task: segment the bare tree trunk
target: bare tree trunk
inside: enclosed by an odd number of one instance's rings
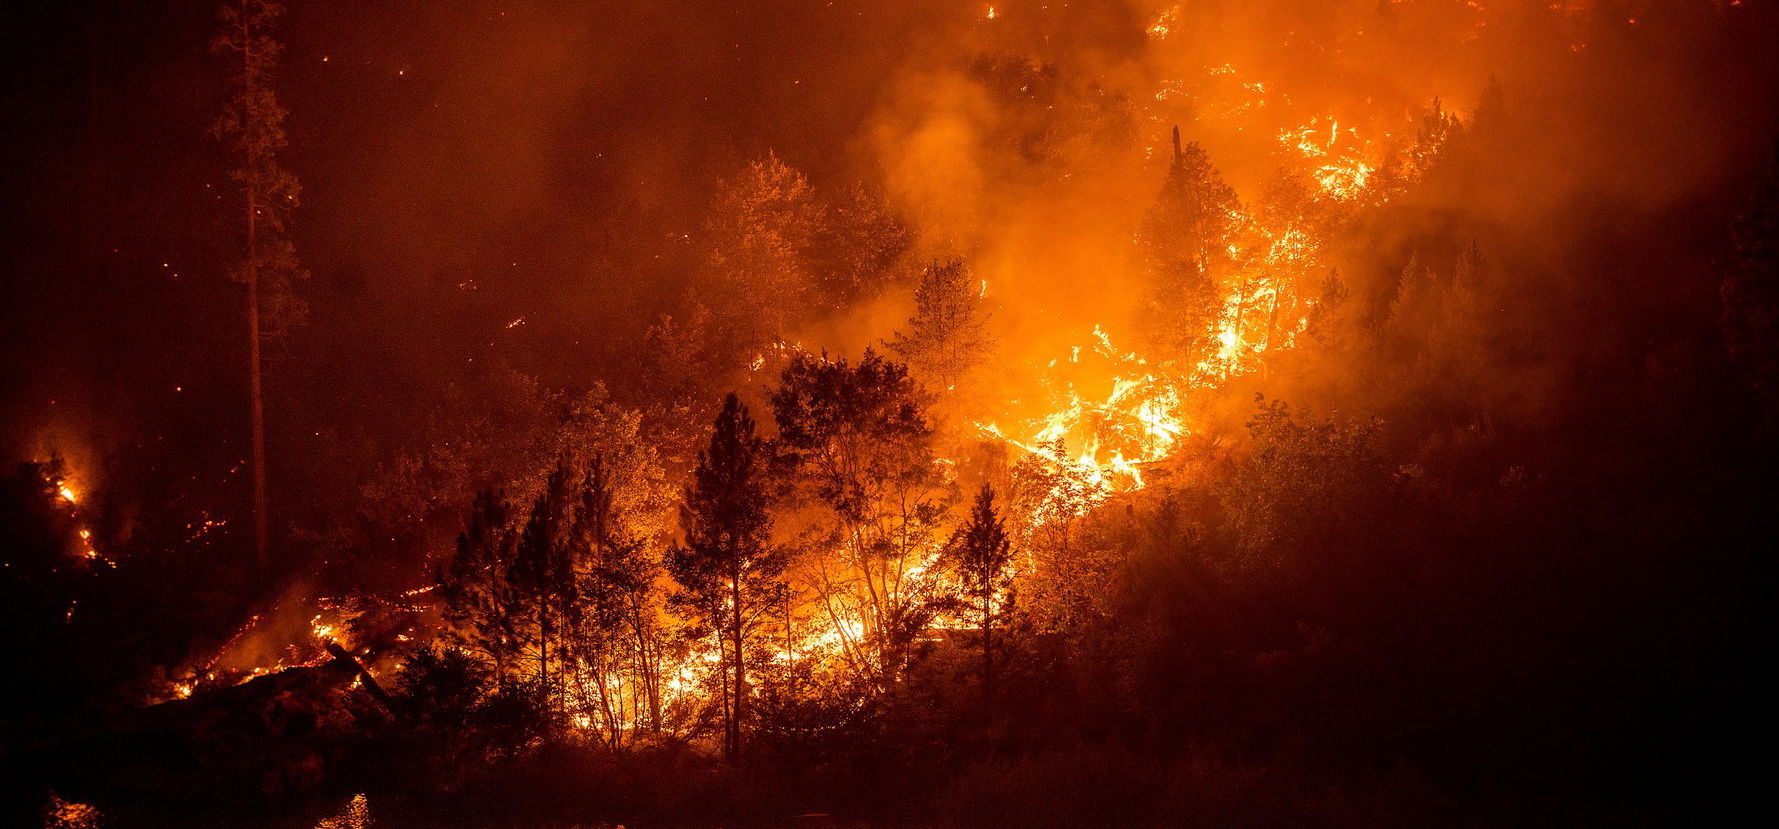
[[[982,607],[983,665],[983,692],[985,711],[990,707],[993,683],[992,620],[992,589],[984,589]],[[985,583],[990,583],[985,579]]]
[[[611,700],[607,682],[607,673],[603,668],[595,667],[593,671],[593,677],[598,690],[601,717],[604,724],[606,744],[615,749],[619,743],[621,728],[620,720],[622,708],[621,697],[615,711]]]
[[[255,565],[261,581],[270,579],[268,516],[266,481],[265,425],[262,388],[261,326],[259,309],[257,253],[254,249],[255,223],[253,216],[256,199],[249,195],[248,255],[245,273],[248,309],[250,404]]]
[[[641,663],[640,674],[648,708],[649,728],[650,732],[659,732],[661,728],[661,707],[658,659],[651,645],[651,633],[643,612],[644,608],[641,598],[632,596],[633,627],[636,633],[637,643]]]
[[[719,679],[724,720],[724,749],[725,757],[733,757],[733,724],[734,720],[733,699],[730,690],[730,672],[722,663],[722,654],[726,651],[727,647],[723,641],[724,637],[719,634],[717,638],[719,647],[719,661],[716,667]]]
[[[540,671],[540,690],[546,721],[550,718],[551,701],[549,679],[549,661],[548,657],[550,628],[548,617],[548,598],[541,598],[539,604],[539,624],[540,644],[539,649]]]
[[[270,576],[266,482],[265,432],[262,387],[261,325],[258,277],[259,263],[257,231],[261,186],[259,174],[261,159],[252,156],[255,151],[249,143],[248,157],[244,159],[246,172],[246,256],[243,276],[247,290],[249,342],[250,418],[252,463],[255,560],[258,575],[263,581]],[[257,82],[247,10],[244,4],[241,18],[242,36],[243,77],[247,86],[244,98],[248,102],[257,101]],[[251,123],[254,113],[243,114]]]
[[[745,712],[746,674],[743,650],[743,619],[739,581],[740,577],[739,566],[733,570],[732,589],[732,620],[731,633],[735,669],[733,717],[731,721],[732,739],[729,760],[733,763],[739,759],[741,752],[741,724]]]

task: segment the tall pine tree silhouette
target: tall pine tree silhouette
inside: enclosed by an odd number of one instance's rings
[[[730,680],[726,684],[728,716],[725,733],[725,754],[733,763],[740,755],[748,699],[747,640],[764,616],[783,601],[785,555],[770,542],[771,525],[764,450],[746,406],[731,392],[716,419],[708,448],[700,453],[691,486],[685,492],[681,515],[684,543],[668,552],[666,568],[683,590],[674,601],[719,633]]]
[[[280,336],[307,311],[291,285],[306,275],[298,263],[286,230],[287,215],[296,206],[300,189],[296,178],[277,163],[276,153],[288,144],[282,123],[287,112],[279,105],[271,84],[281,45],[268,34],[284,10],[272,0],[242,0],[221,7],[219,32],[212,42],[212,50],[232,61],[229,99],[213,125],[213,133],[226,143],[236,165],[230,175],[241,186],[244,236],[243,256],[231,269],[231,277],[246,287],[255,559],[261,579],[270,575],[262,352],[263,341]]]

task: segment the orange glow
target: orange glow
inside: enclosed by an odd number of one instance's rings
[[[1072,346],[1067,361],[1052,360],[1042,379],[1054,406],[1049,412],[1023,422],[1012,434],[993,423],[977,424],[984,433],[1011,443],[1062,476],[1040,499],[1030,518],[1032,523],[1079,514],[1115,494],[1143,488],[1145,483],[1142,466],[1165,459],[1187,432],[1181,413],[1188,389],[1180,378],[1158,369],[1136,353],[1116,348],[1104,330],[1095,326],[1091,344]],[[1111,379],[1096,382],[1093,374],[1104,369]],[[1089,366],[1081,370],[1084,348]],[[1085,492],[1074,489],[1085,483]]]

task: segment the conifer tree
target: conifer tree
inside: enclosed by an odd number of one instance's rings
[[[942,264],[935,262],[924,269],[916,293],[916,313],[908,322],[908,333],[898,332],[889,346],[916,371],[927,378],[941,391],[954,391],[973,368],[980,364],[992,344],[986,329],[987,316],[982,310],[982,289],[962,260],[952,259]]]
[[[268,34],[284,11],[282,5],[271,0],[240,0],[238,5],[224,5],[219,12],[220,30],[212,42],[212,51],[237,61],[229,77],[230,97],[211,128],[217,137],[225,141],[236,165],[230,175],[241,186],[244,241],[242,258],[231,268],[231,277],[246,287],[255,559],[262,579],[270,574],[262,356],[262,342],[280,337],[306,314],[306,305],[294,294],[293,283],[307,276],[298,263],[286,228],[288,213],[297,205],[300,188],[296,178],[276,161],[277,152],[288,144],[282,121],[287,113],[279,104],[271,85],[281,45]]]
[[[985,483],[975,499],[968,523],[961,528],[953,541],[957,567],[964,592],[973,605],[982,637],[982,681],[985,698],[993,691],[993,634],[995,621],[1000,614],[996,606],[997,600],[1010,586],[1007,568],[1011,555],[1011,547],[1004,521],[995,505],[995,491]]]
[[[686,489],[681,514],[684,542],[670,550],[665,566],[682,589],[674,601],[719,634],[726,671],[727,717],[725,732],[725,754],[733,763],[741,754],[743,725],[748,714],[748,640],[769,612],[782,600],[785,555],[772,544],[764,446],[746,406],[731,392],[715,420],[708,448],[699,455],[691,486]]]
[[[1197,362],[1212,345],[1212,333],[1220,308],[1220,280],[1227,278],[1233,258],[1229,246],[1239,228],[1243,208],[1236,194],[1211,163],[1208,155],[1196,142],[1179,146],[1176,132],[1176,154],[1160,193],[1144,218],[1138,247],[1150,279],[1149,294],[1142,316],[1155,346],[1174,358],[1190,364]]]

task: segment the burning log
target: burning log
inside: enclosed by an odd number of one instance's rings
[[[384,705],[382,706],[393,714],[396,710],[393,700],[361,662],[349,652],[332,640],[325,642],[326,651],[335,659],[329,666],[337,666],[342,670],[351,672],[359,681],[364,689]]]

